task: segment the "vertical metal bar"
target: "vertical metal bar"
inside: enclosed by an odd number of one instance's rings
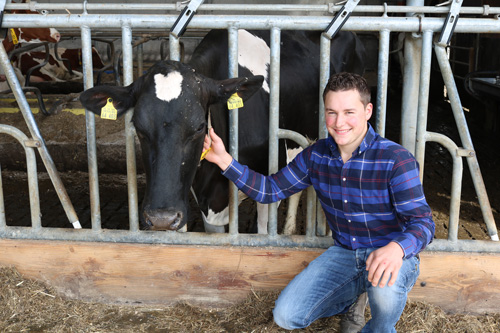
[[[144,49],[143,45],[142,43],[137,46],[137,77],[139,77],[143,75],[143,67]]]
[[[228,30],[228,46],[229,44],[228,55],[229,63],[228,65],[229,77],[238,77],[238,29],[234,27],[230,27]],[[229,233],[232,235],[238,235],[238,190],[232,182],[229,186]],[[229,111],[229,153],[236,159],[238,159],[238,142],[239,138],[238,131],[238,115],[239,109],[236,109]]]
[[[270,42],[270,94],[269,117],[269,174],[277,173],[279,166],[279,137],[278,139],[279,121],[280,81],[280,54],[281,32],[279,28],[274,27],[271,29]],[[268,234],[272,237],[277,235],[277,213],[278,203],[273,203],[269,205]]]
[[[401,108],[401,144],[413,154],[415,153],[416,128],[417,116],[418,94],[419,87],[421,46],[421,38],[414,33],[406,33],[404,44],[403,96]],[[407,6],[419,6],[424,5],[424,0],[407,0]],[[408,13],[407,16],[413,16],[413,13]]]
[[[90,196],[90,209],[92,229],[97,231],[101,229],[100,198],[99,189],[96,143],[95,114],[86,110],[85,112],[86,122],[87,147],[89,184]],[[91,33],[90,28],[82,25],[81,30],[83,76],[85,90],[93,87],[93,71],[92,56]]]
[[[137,183],[136,155],[135,152],[135,139],[134,130],[132,122],[133,110],[129,110],[125,115],[126,152],[127,160],[127,173],[128,195],[130,231],[138,231],[139,229]],[[130,26],[122,26],[122,39],[124,82],[124,87],[133,83],[133,63],[132,40],[132,32]]]
[[[322,34],[320,40],[320,68],[319,85],[320,89],[319,94],[318,126],[318,138],[321,139],[328,137],[328,132],[326,128],[324,116],[324,110],[323,91],[329,79],[330,75],[331,39],[324,34]],[[319,200],[316,200],[316,232],[318,236],[325,236],[327,232],[327,226],[326,219]]]
[[[171,60],[178,61],[180,60],[180,42],[179,38],[175,37],[174,35],[170,34],[169,37],[169,55]]]
[[[497,230],[486,190],[472,142],[457,89],[451,68],[444,45],[435,44],[434,49],[447,90],[452,109],[460,136],[462,144],[471,153],[466,157],[480,205],[484,220],[487,226],[488,232],[492,240],[499,241]]]
[[[81,226],[76,213],[65,188],[60,178],[54,163],[48,151],[45,143],[41,135],[35,120],[25,96],[21,88],[21,86],[15,74],[3,44],[0,44],[0,66],[4,71],[6,77],[18,104],[27,126],[33,139],[39,141],[40,145],[38,151],[63,207],[68,218],[75,228],[80,228]]]
[[[390,31],[385,29],[380,31],[379,44],[378,74],[377,95],[376,129],[377,133],[383,137],[385,136],[386,117],[387,99],[388,74],[389,68],[389,53]]]
[[[422,46],[420,82],[418,105],[417,123],[417,127],[415,149],[415,155],[416,159],[419,164],[420,179],[423,184],[425,152],[425,136],[427,129],[428,102],[429,94],[430,78],[432,55],[432,43],[433,31],[425,31],[423,34]]]

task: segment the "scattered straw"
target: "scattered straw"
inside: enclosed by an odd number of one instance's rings
[[[239,304],[223,309],[207,309],[183,303],[173,307],[112,305],[71,300],[61,297],[54,289],[39,282],[25,278],[12,268],[0,268],[0,332],[121,332],[215,332],[285,332],[272,322],[272,309],[279,292],[264,292],[252,290],[247,299]],[[500,332],[500,315],[473,316],[469,315],[448,315],[435,306],[418,302],[409,302],[396,328],[400,332],[416,333],[425,332]],[[338,332],[340,316],[319,320],[300,332]],[[367,320],[370,314],[367,310]]]

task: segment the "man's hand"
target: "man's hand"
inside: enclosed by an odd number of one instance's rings
[[[222,170],[226,170],[231,163],[233,158],[226,150],[223,142],[221,138],[215,134],[213,128],[210,128],[208,133],[205,138],[203,150],[204,152],[210,149],[205,157],[206,160],[215,164],[219,166]]]
[[[376,287],[377,285],[382,289],[386,284],[391,287],[395,282],[402,264],[404,253],[399,244],[395,242],[390,242],[389,244],[372,252],[368,257],[366,264],[366,270],[369,271],[368,277],[368,281],[372,283],[372,286]],[[391,277],[389,282],[387,283],[390,277]]]

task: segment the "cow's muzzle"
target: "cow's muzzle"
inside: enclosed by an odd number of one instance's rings
[[[150,211],[144,211],[144,216],[147,227],[151,230],[177,230],[184,225],[183,220],[183,215],[184,215],[181,211],[171,210],[154,210]]]

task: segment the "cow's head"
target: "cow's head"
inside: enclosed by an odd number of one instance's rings
[[[211,79],[199,74],[190,66],[174,61],[158,62],[143,76],[127,87],[119,87],[101,86],[90,89],[82,93],[80,99],[85,108],[99,115],[110,99],[119,116],[125,113],[129,108],[134,107],[133,123],[140,141],[147,182],[146,192],[142,205],[141,221],[150,229],[161,230],[176,230],[182,227],[186,222],[188,196],[201,156],[204,137],[207,131],[207,114],[209,105],[216,103],[225,103],[232,94],[237,93],[244,100],[248,99],[262,86],[263,76],[255,76],[247,78],[236,78],[219,81]]]

